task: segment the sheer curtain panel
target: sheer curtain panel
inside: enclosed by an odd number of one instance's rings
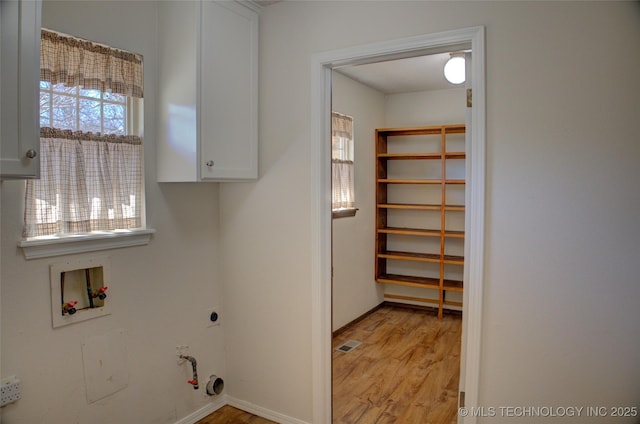
[[[353,129],[353,118],[349,116],[333,112],[332,115],[332,208],[335,217],[337,212],[351,211],[355,213],[354,178],[354,152]]]

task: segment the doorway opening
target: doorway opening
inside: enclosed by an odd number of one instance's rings
[[[372,44],[317,54],[312,57],[312,142],[312,224],[312,290],[313,398],[314,422],[330,422],[332,417],[331,406],[331,337],[332,333],[331,252],[331,209],[330,190],[331,184],[330,159],[331,107],[332,72],[339,67],[378,62],[450,51],[470,45],[474,55],[474,60],[468,75],[472,80],[474,104],[469,116],[473,127],[470,137],[467,176],[473,183],[468,190],[468,205],[465,219],[469,226],[466,272],[463,308],[466,318],[463,330],[462,359],[461,366],[466,376],[459,390],[466,392],[465,406],[477,406],[479,378],[483,261],[484,211],[485,92],[484,83],[484,27],[475,27]],[[463,422],[474,422],[472,417]]]
[[[469,44],[464,49],[367,64],[334,68],[332,74],[332,112],[350,117],[351,126],[345,128],[334,116],[332,131],[333,156],[345,137],[353,140],[355,165],[345,172],[343,161],[332,162],[334,199],[342,193],[344,177],[355,186],[356,215],[332,220],[332,328],[334,336],[332,391],[333,422],[350,423],[390,418],[403,422],[451,422],[456,417],[460,371],[464,253],[466,88],[463,80],[455,85],[447,81],[443,72],[448,60],[461,54],[472,57]],[[362,347],[350,356],[334,348],[353,337],[362,342]]]

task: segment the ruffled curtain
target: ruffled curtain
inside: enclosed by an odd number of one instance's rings
[[[43,29],[41,35],[40,79],[55,84],[62,83],[69,87],[78,86],[84,89],[94,89],[139,98],[143,98],[143,59],[141,55],[117,49]]]
[[[355,209],[354,182],[354,158],[353,125],[353,118],[349,116],[333,112],[332,115],[332,210],[345,209]]]

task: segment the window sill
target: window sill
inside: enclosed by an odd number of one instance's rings
[[[346,208],[344,209],[338,209],[332,210],[332,217],[333,219],[349,217],[354,217],[359,209],[355,208]]]
[[[138,230],[111,232],[99,232],[60,237],[46,237],[27,239],[18,242],[18,246],[22,248],[24,255],[27,260],[95,251],[127,247],[146,245],[149,243],[151,237],[155,232],[154,228]]]

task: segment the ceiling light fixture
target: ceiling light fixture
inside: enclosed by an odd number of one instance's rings
[[[464,53],[451,53],[451,57],[446,63],[444,67],[444,75],[447,80],[448,81],[453,84],[459,84],[464,83],[466,78],[465,71],[465,62]]]

